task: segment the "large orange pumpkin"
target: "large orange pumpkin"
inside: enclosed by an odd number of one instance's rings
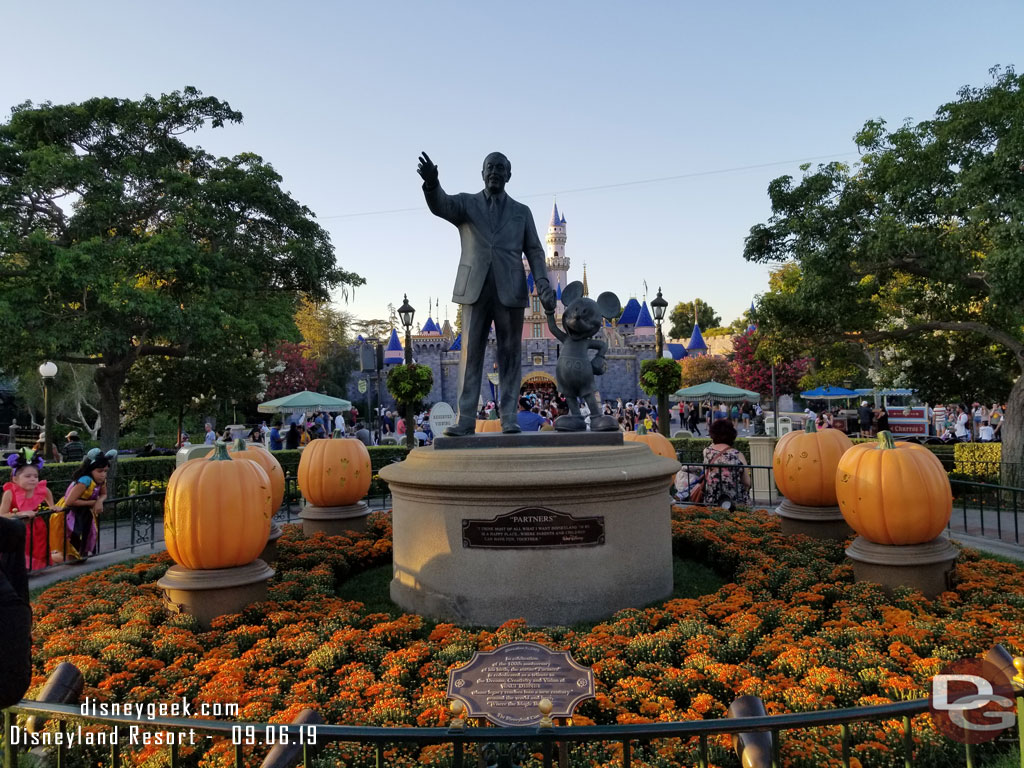
[[[640,425],[636,431],[628,431],[623,433],[623,437],[624,441],[633,442],[639,442],[645,444],[654,454],[675,460],[677,460],[677,455],[674,447],[668,439],[656,431],[647,431],[643,425]]]
[[[856,444],[840,458],[836,476],[836,492],[840,509],[847,523],[859,534],[869,541],[887,545],[909,545],[929,542],[939,536],[950,520],[952,508],[951,489],[947,474],[938,458],[925,447],[911,443],[894,443],[890,431],[879,432],[877,443]]]
[[[478,433],[483,433],[502,432],[502,425],[500,419],[485,419],[487,420],[476,419],[475,431]]]
[[[270,481],[265,471],[255,461],[233,461],[222,442],[217,442],[211,458],[188,461],[177,468],[170,477],[165,497],[164,526],[167,551],[175,562],[188,569],[217,569],[245,565],[255,560],[266,546],[273,513]]]
[[[357,503],[367,494],[372,480],[371,462],[365,445],[359,439],[339,438],[329,439],[315,439],[305,446],[298,465],[298,482],[303,495],[310,504],[321,507],[345,506]]]
[[[262,467],[267,474],[271,484],[272,498],[272,508],[275,512],[280,508],[283,501],[285,490],[285,476],[280,463],[269,451],[257,445],[247,445],[244,439],[239,438],[228,450],[233,459],[244,459],[254,461]]]
[[[817,430],[813,420],[808,419],[804,431],[794,431],[782,436],[775,448],[773,458],[775,481],[783,495],[796,504],[814,507],[836,506],[837,502],[835,477],[840,457],[854,445],[844,433],[835,429]]]

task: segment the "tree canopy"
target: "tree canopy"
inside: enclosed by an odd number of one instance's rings
[[[240,357],[295,335],[293,319],[301,295],[323,302],[332,288],[362,285],[362,278],[337,266],[330,239],[308,210],[280,188],[281,177],[256,153],[217,158],[182,138],[206,126],[217,128],[243,119],[230,105],[191,89],[136,101],[102,97],[71,105],[20,105],[0,128],[0,327],[10,359],[29,362],[48,358],[93,366],[101,402],[103,446],[116,445],[121,387],[135,362],[147,356],[204,358],[208,353],[235,350]]]
[[[670,313],[668,318],[671,324],[668,334],[669,338],[690,338],[694,322],[694,302],[678,302]],[[722,319],[708,303],[698,298],[697,303],[697,322],[703,331],[721,326]]]
[[[797,338],[829,339],[892,349],[897,356],[940,333],[955,333],[964,345],[972,338],[1001,349],[1016,362],[1016,381],[1008,395],[1009,408],[1004,429],[1004,461],[1021,462],[1021,428],[1024,424],[1024,218],[1024,79],[1011,70],[994,69],[988,86],[962,88],[956,100],[940,107],[933,119],[889,130],[883,120],[869,120],[855,138],[862,160],[853,168],[837,162],[804,169],[800,182],[787,175],[773,180],[768,190],[773,212],[768,222],[753,227],[745,243],[745,259],[758,262],[793,262],[799,267],[791,291],[774,291],[761,298],[756,314],[757,322]],[[946,360],[934,360],[936,366],[956,365]]]

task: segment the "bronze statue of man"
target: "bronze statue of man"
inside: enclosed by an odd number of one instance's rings
[[[530,304],[522,258],[525,254],[545,310],[555,309],[556,299],[547,276],[544,253],[530,209],[506,195],[504,189],[511,176],[511,165],[503,154],[494,151],[485,158],[481,174],[486,188],[478,193],[445,194],[438,181],[438,168],[424,151],[419,159],[418,173],[423,178],[423,189],[429,211],[460,228],[461,254],[452,301],[462,305],[462,343],[459,371],[458,412],[457,423],[445,430],[445,436],[473,435],[482,379],[485,350],[491,323],[495,326],[500,384],[500,411],[503,433],[521,432],[516,415],[521,379],[521,347],[524,309]]]

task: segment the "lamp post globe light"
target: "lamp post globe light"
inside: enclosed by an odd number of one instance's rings
[[[404,354],[405,364],[409,366],[412,362],[411,329],[415,312],[414,308],[408,302],[407,294],[403,294],[403,305],[397,310],[405,330],[405,345]],[[415,429],[412,414],[412,404],[408,402],[405,406],[406,438],[407,447],[411,450],[415,445]]]
[[[53,445],[53,429],[51,409],[50,387],[58,371],[56,364],[51,361],[47,361],[39,366],[38,370],[43,382],[44,392],[44,427],[45,439],[43,451],[44,460],[49,461],[53,453],[51,446]]]
[[[662,323],[669,303],[663,298],[661,289],[659,285],[656,298],[651,301],[651,308],[656,325],[656,358],[662,358],[664,351],[664,345]],[[658,421],[660,433],[667,437],[669,433],[671,415],[669,411],[667,393],[658,393]]]

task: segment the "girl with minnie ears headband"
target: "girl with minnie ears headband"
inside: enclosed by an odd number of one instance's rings
[[[27,448],[7,456],[7,464],[11,467],[12,480],[4,485],[0,503],[0,515],[16,517],[25,520],[26,529],[25,561],[28,570],[45,568],[50,562],[61,562],[60,552],[50,556],[46,521],[36,516],[38,510],[54,507],[53,497],[44,480],[39,480],[39,474],[44,464],[42,456]]]
[[[66,510],[66,520],[59,526],[54,523],[55,518],[51,518],[50,533],[50,549],[66,550],[67,559],[79,562],[95,552],[98,537],[97,518],[102,512],[107,493],[107,475],[111,462],[118,455],[115,449],[104,454],[97,447],[88,452],[76,473],[77,479],[69,485],[63,497],[57,502],[57,506]]]

